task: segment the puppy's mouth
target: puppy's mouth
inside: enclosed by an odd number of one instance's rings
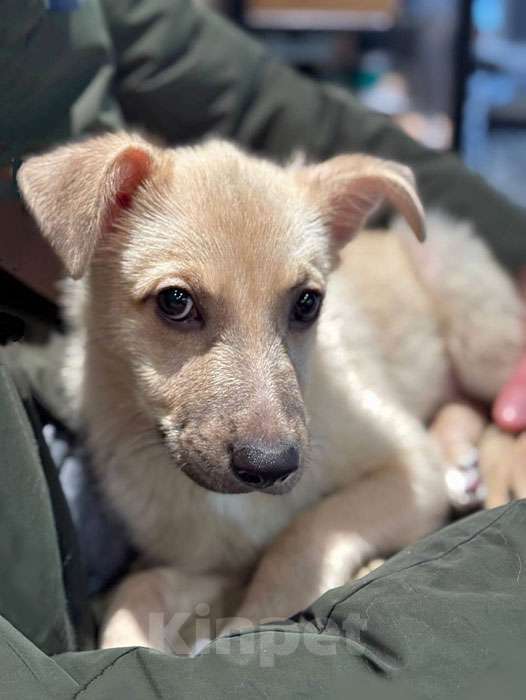
[[[291,476],[286,479],[266,485],[264,484],[252,485],[242,482],[230,473],[221,478],[211,477],[199,467],[195,468],[190,465],[185,465],[181,470],[195,483],[206,490],[217,493],[228,494],[240,494],[259,493],[269,495],[282,495],[288,493],[298,481],[301,475],[297,474]]]
[[[289,492],[299,480],[300,476],[299,471],[286,478],[270,483],[263,480],[250,483],[241,480],[229,469],[207,467],[203,468],[203,464],[187,463],[181,466],[181,471],[195,483],[208,491],[226,494],[239,494],[260,493],[270,495],[281,495]]]
[[[178,443],[161,424],[157,424],[156,429],[160,440],[165,446],[175,466],[199,486],[211,492],[227,494],[239,494],[260,493],[270,495],[281,495],[289,492],[299,480],[301,475],[301,468],[284,478],[273,481],[267,481],[263,478],[257,478],[247,479],[246,475],[237,476],[230,467],[226,465],[222,466],[212,463],[208,457],[202,454],[196,455],[184,455]]]

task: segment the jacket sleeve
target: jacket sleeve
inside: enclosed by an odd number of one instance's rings
[[[422,196],[428,207],[441,207],[455,216],[471,220],[502,262],[513,269],[526,263],[526,216],[524,210],[512,204],[464,166],[456,156],[433,151],[418,144],[402,132],[388,117],[370,111],[346,91],[305,78],[277,61],[257,42],[215,13],[188,0],[102,0],[116,53],[117,73],[117,95],[127,122],[139,125],[173,143],[189,142],[211,132],[231,138],[251,149],[279,158],[287,157],[293,150],[302,149],[313,159],[322,159],[339,152],[361,151],[404,162],[414,169]]]
[[[114,698],[130,700],[170,700],[174,698],[204,698],[211,700],[230,698],[340,698],[381,700],[435,698],[501,698],[508,700],[524,700],[524,643],[526,627],[522,562],[526,556],[526,501],[516,501],[499,509],[484,511],[454,523],[396,555],[365,578],[328,592],[306,611],[285,622],[277,622],[219,639],[192,659],[135,647],[47,655],[0,615],[0,697],[15,700],[105,700]]]

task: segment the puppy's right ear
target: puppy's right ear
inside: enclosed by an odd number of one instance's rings
[[[345,244],[361,229],[372,212],[384,202],[388,202],[400,212],[409,224],[416,238],[422,242],[425,238],[425,220],[424,211],[416,190],[415,179],[410,169],[398,163],[384,160],[368,155],[353,154],[336,156],[320,164],[296,168],[293,172],[298,180],[303,185],[319,207],[328,226],[333,244],[338,248]]]
[[[154,147],[139,137],[126,134],[110,134],[57,148],[48,153],[30,158],[20,168],[17,179],[20,190],[41,231],[62,261],[68,273],[75,278],[81,277],[86,270],[101,235],[110,230],[121,212],[130,206],[137,189],[149,174],[153,165]]]

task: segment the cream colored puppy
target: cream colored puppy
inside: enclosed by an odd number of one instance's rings
[[[386,200],[401,212],[418,239],[424,239],[423,212],[408,168],[366,156],[339,156],[319,165],[282,167],[247,155],[228,143],[212,141],[193,148],[161,149],[133,134],[101,136],[29,159],[20,169],[19,184],[29,208],[76,283],[68,288],[64,299],[72,333],[63,371],[73,414],[86,435],[100,483],[129,528],[147,564],[117,587],[102,633],[103,646],[144,644],[177,650],[185,624],[198,603],[207,603],[216,618],[235,614],[253,620],[291,615],[330,588],[344,583],[364,562],[407,545],[442,524],[448,507],[441,461],[423,423],[460,388],[472,396],[490,401],[518,359],[523,345],[521,305],[510,281],[467,225],[431,219],[429,241],[423,247],[406,233],[365,232],[350,244],[371,212]]]

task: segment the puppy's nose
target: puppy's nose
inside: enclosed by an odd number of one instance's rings
[[[278,482],[283,482],[294,472],[298,469],[300,460],[299,450],[296,444],[292,442],[272,442],[254,441],[234,444],[232,455],[232,468],[237,478],[244,483],[251,486],[255,489],[264,489]]]

